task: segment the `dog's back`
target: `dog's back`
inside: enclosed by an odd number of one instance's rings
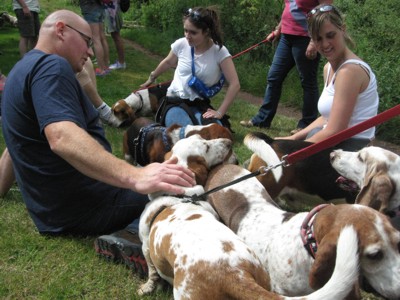
[[[258,177],[273,199],[283,193],[285,188],[294,189],[308,194],[317,195],[325,200],[331,200],[340,198],[344,198],[349,202],[354,202],[355,195],[343,190],[335,183],[340,174],[330,165],[330,153],[333,148],[328,148],[297,162],[294,164],[283,168],[283,176],[277,181],[271,173],[266,174]],[[254,154],[251,159],[248,169],[251,173],[257,170],[262,166],[268,166],[268,157],[265,156],[265,148],[267,143],[273,149],[281,161],[284,156],[295,152],[311,145],[312,143],[300,140],[276,140],[262,133],[258,132],[248,134],[245,138],[246,145],[251,141]]]

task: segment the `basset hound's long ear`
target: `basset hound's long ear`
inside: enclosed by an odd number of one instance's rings
[[[336,253],[337,243],[340,232],[338,229],[334,229],[325,235],[321,240],[319,244],[314,263],[310,271],[309,278],[309,283],[311,287],[315,290],[319,289],[325,285],[333,274],[334,269],[336,261]],[[352,300],[361,299],[360,287],[357,279],[351,292],[345,299]]]
[[[165,153],[164,157],[164,161],[165,161],[171,158],[172,154],[172,151],[168,151],[170,152]]]
[[[366,176],[364,181],[364,185],[359,193],[356,198],[355,202],[375,209],[380,212],[385,213],[388,207],[390,199],[394,191],[394,186],[392,181],[387,174],[387,169],[386,165],[382,164],[377,164],[376,163],[367,166]]]
[[[332,275],[334,269],[336,257],[336,251],[337,241],[339,234],[339,230],[332,230],[325,235],[319,243],[317,252],[315,256],[315,260],[310,271],[309,278],[309,284],[315,291],[325,285]]]
[[[210,169],[208,167],[206,161],[203,157],[197,156],[190,156],[188,159],[188,168],[195,174],[196,184],[199,185],[204,186],[206,183]]]

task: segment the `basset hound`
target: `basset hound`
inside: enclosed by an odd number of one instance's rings
[[[293,296],[306,294],[322,287],[332,275],[333,270],[342,259],[339,249],[339,237],[343,228],[350,227],[355,233],[357,243],[344,239],[349,250],[359,253],[354,257],[346,260],[350,264],[359,263],[359,272],[348,281],[353,287],[345,299],[361,299],[358,279],[367,280],[372,287],[381,295],[389,299],[400,299],[400,232],[393,227],[386,216],[367,206],[356,204],[323,204],[311,212],[289,213],[276,205],[263,186],[248,170],[236,165],[223,165],[217,167],[210,172],[205,190],[208,191],[244,176],[251,177],[208,195],[208,200],[220,217],[222,222],[235,232],[259,257],[270,278],[271,290],[277,293]]]
[[[187,166],[195,172],[196,176],[197,186],[186,191],[186,198],[170,195],[150,195],[150,201],[141,216],[139,226],[139,234],[142,241],[142,248],[149,270],[148,281],[140,287],[138,291],[139,295],[149,294],[156,289],[163,279],[173,285],[174,299],[189,299],[193,300],[214,299],[292,299],[270,292],[270,280],[268,274],[255,254],[242,240],[227,227],[218,221],[218,216],[208,203],[204,201],[194,202],[189,196],[194,194],[199,195],[204,191],[202,185],[206,180],[208,171],[217,164],[223,163],[224,156],[229,155],[230,139],[217,139],[207,140],[201,139],[198,134],[188,138],[180,140],[172,147],[172,155],[178,156],[178,163]],[[352,279],[357,273],[357,257],[356,248],[357,240],[353,230],[348,229],[343,231],[341,239],[349,243],[340,242],[338,252],[343,254],[340,266],[335,269],[335,274],[325,287],[302,299],[327,299],[335,300],[343,298],[351,289]],[[348,240],[353,238],[352,243]]]
[[[116,118],[125,126],[130,125],[136,118],[141,117],[150,117],[155,115],[163,99],[166,95],[169,84],[159,84],[146,89],[142,89],[132,93],[124,99],[119,100],[111,106],[112,111]]]
[[[326,149],[315,154],[296,163],[283,168],[280,176],[276,176],[272,173],[268,173],[263,176],[257,177],[273,199],[284,194],[294,195],[299,192],[316,195],[326,201],[341,198],[345,198],[348,203],[354,203],[355,193],[341,189],[337,183],[336,185],[336,180],[339,175],[335,169],[331,166],[329,156],[332,149]],[[276,161],[280,162],[284,156],[295,152],[312,144],[312,143],[300,140],[276,140],[260,132],[246,134],[245,141],[249,149],[253,152],[247,169],[251,172],[257,171],[260,167],[272,166]],[[265,147],[270,146],[276,154],[265,152]]]
[[[160,125],[147,118],[141,117],[134,121],[124,134],[123,141],[123,145],[124,159],[136,165],[144,166],[154,162],[163,162],[165,154],[169,152],[173,146],[178,140],[197,134],[206,139],[226,138],[233,141],[233,135],[228,129],[218,124],[200,125],[189,125],[182,127],[176,124],[166,127]],[[231,149],[231,153],[227,159],[227,163],[237,163],[237,158]]]
[[[359,191],[356,199],[356,203],[362,204],[373,208],[400,221],[400,156],[395,153],[380,147],[370,146],[355,152],[336,150],[332,151],[330,155],[331,164],[341,176],[338,181],[347,186],[355,188]],[[400,231],[400,224],[397,224],[397,227]]]

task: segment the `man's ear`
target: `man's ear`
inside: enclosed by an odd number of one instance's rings
[[[56,22],[54,26],[55,26],[55,30],[56,34],[59,39],[64,40],[63,34],[64,32],[65,27],[66,27],[64,22],[60,21]]]

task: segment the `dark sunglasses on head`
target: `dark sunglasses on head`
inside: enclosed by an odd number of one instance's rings
[[[336,8],[334,6],[330,5],[325,5],[320,7],[312,9],[307,15],[307,18],[309,18],[311,17],[318,12],[326,12],[333,11],[337,12]]]
[[[83,33],[82,32],[67,24],[64,25],[67,27],[68,27],[73,30],[80,34],[83,39],[84,39],[87,44],[88,49],[89,48],[93,47],[93,42],[92,38]]]
[[[186,13],[185,15],[186,17],[190,17],[195,21],[197,22],[198,21],[202,18],[200,13],[198,11],[191,8],[189,8]]]

